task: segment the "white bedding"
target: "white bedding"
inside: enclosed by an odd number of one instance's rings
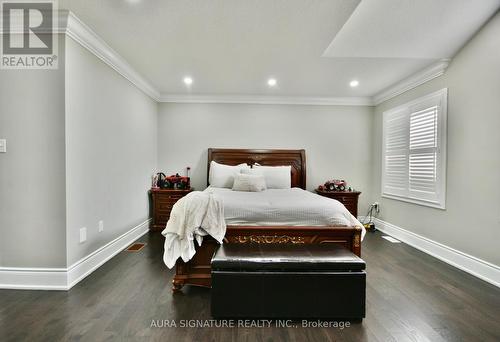
[[[168,268],[172,268],[175,264],[177,259],[181,257],[185,263],[190,260],[196,253],[194,239],[201,246],[204,236],[209,235],[222,244],[226,229],[226,225],[224,219],[223,207],[222,200],[207,192],[193,191],[176,202],[173,207],[168,221],[166,227],[161,233],[165,236],[164,249],[164,261]]]
[[[358,226],[362,228],[362,239],[366,233],[363,226],[339,201],[321,196],[299,188],[283,189],[270,189],[260,192],[242,192],[224,188],[217,188],[209,186],[205,191],[211,192],[223,201],[226,225],[241,225],[264,226],[269,225],[304,226],[323,226],[327,225],[340,226]]]

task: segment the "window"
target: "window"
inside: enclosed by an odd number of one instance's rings
[[[446,127],[447,105],[447,88],[441,90],[418,99],[383,113],[383,149],[382,172],[382,196],[443,209],[445,208],[446,164]]]

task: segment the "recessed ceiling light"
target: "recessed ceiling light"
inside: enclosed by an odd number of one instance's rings
[[[276,86],[277,82],[277,80],[273,78],[269,78],[267,82],[270,87],[272,87]]]
[[[193,79],[190,77],[184,77],[184,79],[183,80],[185,84],[189,86],[190,85],[193,83]]]
[[[353,80],[350,82],[350,86],[353,87],[357,87],[359,85],[359,81],[355,80]]]

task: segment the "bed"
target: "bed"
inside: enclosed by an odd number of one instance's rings
[[[229,208],[230,217],[227,218],[227,230],[223,243],[246,244],[315,244],[332,243],[344,246],[357,255],[361,257],[361,244],[363,229],[357,225],[348,226],[335,224],[335,217],[328,221],[320,220],[312,221],[310,216],[304,222],[305,216],[300,214],[292,215],[287,219],[286,215],[281,215],[281,220],[272,220],[266,217],[253,216],[259,210],[252,210],[252,206],[249,202],[248,209],[245,213],[241,209]],[[266,166],[272,166],[291,165],[291,183],[293,190],[298,194],[301,189],[306,190],[306,162],[304,150],[290,150],[218,149],[208,148],[207,183],[211,161],[228,165],[237,165],[243,163],[250,165],[257,163]],[[179,258],[176,263],[176,272],[173,279],[172,291],[177,292],[185,285],[211,287],[211,259],[218,245],[214,239],[206,237],[201,246],[196,246],[196,255],[188,262],[184,262]],[[244,195],[225,193],[231,190],[215,189],[221,196],[246,196]],[[308,208],[303,208],[302,212],[309,215],[314,214],[314,204]],[[311,199],[322,201],[331,199],[322,198],[311,193]],[[345,218],[351,223],[358,222],[353,218]],[[291,207],[290,213],[300,212]],[[283,195],[274,195],[277,200]],[[326,217],[333,216],[328,212]],[[210,187],[205,191],[211,191]],[[323,213],[319,212],[318,217]]]

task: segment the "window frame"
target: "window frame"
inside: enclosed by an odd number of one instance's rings
[[[381,197],[392,199],[439,209],[446,209],[446,197],[447,149],[447,111],[448,89],[444,88],[423,96],[393,108],[384,111],[382,117],[382,159],[381,182]],[[386,159],[387,121],[387,117],[392,114],[405,111],[407,112],[408,126],[409,128],[412,113],[433,106],[438,106],[437,121],[437,136],[436,159],[436,182],[437,200],[432,200],[420,198],[411,195],[409,184],[410,173],[409,168],[410,157],[406,159],[407,165],[406,171],[407,181],[406,195],[396,194],[386,192],[386,172]],[[407,156],[411,155],[409,142],[406,150]],[[410,141],[410,133],[408,129],[407,141]]]

